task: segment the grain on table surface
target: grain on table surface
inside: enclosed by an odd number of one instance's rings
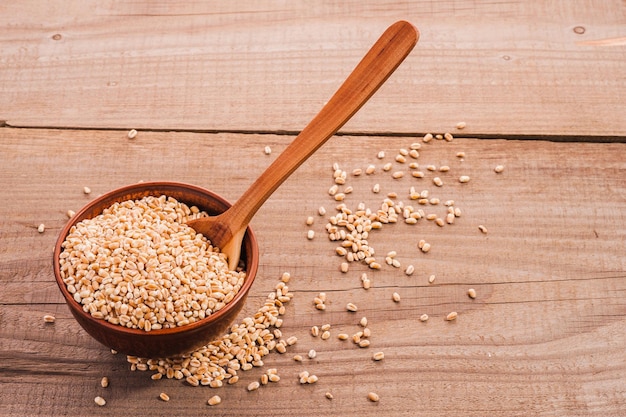
[[[374,161],[380,148],[392,153],[416,138],[347,136],[330,140],[269,199],[252,221],[262,253],[259,274],[243,313],[254,312],[287,270],[295,297],[286,310],[282,335],[299,339],[284,355],[272,354],[263,361],[280,372],[281,381],[250,394],[244,388],[265,370],[241,372],[239,383],[219,389],[221,413],[254,415],[258,408],[281,403],[281,412],[305,416],[355,408],[363,415],[402,414],[480,415],[487,408],[496,416],[513,416],[523,407],[531,415],[557,414],[564,409],[599,415],[624,414],[624,316],[626,285],[624,273],[626,194],[624,144],[463,139],[430,143],[420,158],[452,167],[446,175],[469,174],[473,181],[430,190],[444,201],[451,199],[464,211],[454,224],[440,228],[432,223],[386,225],[371,237],[381,257],[392,250],[404,265],[415,264],[413,276],[386,265],[378,272],[353,262],[349,274],[339,273],[340,258],[327,238],[308,241],[303,233],[311,226],[324,237],[324,220],[308,226],[301,221],[325,205],[330,213],[335,209],[326,190],[332,183],[332,163],[337,161],[348,170]],[[169,380],[152,381],[146,372],[130,372],[123,355],[114,356],[82,331],[64,305],[51,273],[52,247],[69,209],[78,209],[90,199],[113,188],[142,180],[178,180],[208,187],[234,201],[269,162],[257,151],[267,144],[280,151],[293,137],[268,135],[144,132],[140,141],[129,142],[120,132],[3,128],[1,174],[6,196],[0,210],[0,277],[3,290],[0,294],[0,383],[4,415],[20,415],[35,398],[43,415],[79,415],[90,405],[94,414],[111,415],[162,409],[158,397],[161,391],[169,394],[168,409],[194,414],[216,391]],[[369,189],[374,180],[390,191],[401,185],[387,173],[349,179],[354,190],[345,203],[382,200]],[[311,326],[331,324],[332,334],[357,333],[366,314],[371,335],[368,350],[334,337],[324,340],[310,336]],[[315,385],[299,386],[297,375],[304,367],[319,379]],[[326,311],[317,311],[312,300],[323,291],[326,295]],[[429,253],[419,253],[416,241],[423,237],[433,246]],[[305,356],[310,349],[316,350],[316,359],[292,360],[295,353]],[[375,408],[366,399],[370,390],[381,397]],[[402,294],[402,302],[394,304],[388,295],[395,290]],[[385,350],[384,362],[371,361],[372,353]],[[93,407],[94,396],[107,398],[105,407]],[[360,285],[364,271],[372,285],[366,292]],[[344,310],[349,301],[359,307],[357,314]],[[492,171],[498,162],[508,166],[500,175]],[[98,383],[105,374],[111,385],[103,390]],[[459,312],[454,323],[444,319],[451,311]],[[470,286],[478,292],[475,301],[466,296]],[[56,316],[55,323],[43,323],[45,313]],[[467,153],[463,163],[455,157],[460,148]],[[482,223],[490,227],[487,236],[476,228]],[[48,225],[44,234],[36,232],[41,221]],[[428,180],[405,177],[402,184]],[[90,184],[92,195],[82,193],[83,184]],[[101,158],[104,142],[111,158]],[[281,212],[281,227],[276,227],[275,213]],[[304,188],[309,198],[296,201]],[[418,321],[421,314],[430,316],[427,322]],[[163,147],[164,143],[177,143],[177,148]],[[332,402],[324,395],[332,390]]]
[[[624,2],[579,0],[482,2],[468,0],[380,2],[365,0],[320,3],[315,8],[303,0],[286,2],[90,1],[47,2],[24,0],[0,6],[0,236],[0,416],[165,415],[202,415],[256,416],[260,413],[308,416],[330,415],[493,416],[626,416],[625,361],[626,264],[626,164]],[[131,372],[124,355],[114,355],[82,331],[63,302],[52,275],[52,247],[69,214],[106,191],[142,180],[181,181],[207,187],[234,202],[319,110],[383,30],[398,18],[412,21],[422,33],[417,47],[372,99],[268,200],[252,221],[262,254],[259,273],[241,317],[254,313],[281,279],[296,295],[286,308],[281,336],[298,342],[264,358],[264,368],[238,373],[239,382],[222,388],[190,387],[184,381],[150,379],[151,372]],[[338,202],[329,195],[334,168],[347,173],[337,191],[348,205],[380,203],[385,197],[408,202],[410,183],[430,191],[423,204],[439,199],[437,218],[447,219],[442,227],[422,219],[414,225],[400,223],[371,232],[381,270],[351,262],[345,275],[324,227]],[[281,381],[246,390],[269,369],[276,369]],[[331,324],[329,339],[311,336],[311,327]],[[383,255],[393,250],[400,269],[385,264]],[[446,202],[455,200],[454,223],[448,223]],[[304,369],[315,384],[300,384],[299,375]],[[222,401],[213,411],[207,401],[216,394]],[[366,349],[353,343],[353,335],[370,343]],[[323,310],[311,301],[324,292]],[[358,305],[358,313],[345,311],[348,302]],[[94,404],[96,396],[107,400],[102,408]],[[430,248],[426,253],[418,249],[420,239]],[[393,303],[391,293],[401,294],[402,302]],[[171,398],[166,404],[158,398],[163,391]],[[458,312],[455,321],[445,321],[450,312]],[[433,176],[440,176],[442,187],[432,184]],[[372,391],[381,401],[367,401]],[[385,360],[371,360],[380,351]],[[461,185],[460,175],[472,178]]]

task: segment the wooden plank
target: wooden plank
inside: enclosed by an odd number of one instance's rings
[[[310,120],[386,27],[398,18],[414,22],[423,34],[414,52],[377,94],[343,130],[347,132],[422,132],[453,129],[457,121],[466,121],[469,135],[590,136],[623,141],[626,87],[623,66],[625,56],[623,27],[626,23],[623,2],[586,0],[479,2],[464,0],[441,2],[385,2],[353,0],[311,7],[304,1],[221,2],[151,1],[68,1],[43,5],[38,1],[30,0],[0,5],[0,120],[11,126],[171,129],[193,129],[209,131],[299,131]]]
[[[253,314],[284,271],[292,272],[290,287],[295,295],[284,316],[283,336],[297,335],[298,341],[285,355],[269,354],[263,368],[240,373],[240,383],[220,389],[194,388],[175,380],[152,381],[146,372],[131,372],[123,356],[114,356],[84,333],[71,317],[56,288],[51,271],[51,251],[68,209],[77,209],[97,194],[140,180],[175,180],[206,186],[234,201],[293,137],[285,135],[263,135],[142,132],[131,142],[122,131],[0,129],[0,180],[4,198],[0,210],[0,414],[4,416],[39,415],[112,415],[129,414],[196,415],[213,411],[223,415],[287,414],[305,416],[321,415],[574,416],[624,415],[626,399],[622,378],[626,369],[625,298],[626,198],[624,144],[459,139],[423,144],[418,161],[427,178],[391,179],[392,171],[409,171],[406,164],[395,163],[389,173],[380,169],[417,138],[344,136],[332,138],[272,196],[253,220],[262,255],[259,274],[244,314]],[[412,185],[444,201],[452,198],[463,213],[453,224],[441,227],[424,220],[412,226],[399,222],[371,233],[370,242],[384,266],[379,272],[355,263],[345,275],[338,271],[341,259],[333,253],[336,245],[326,238],[324,226],[336,203],[326,192],[332,184],[332,163],[349,172],[347,205],[354,208],[360,201],[375,209],[389,191],[398,192],[397,200],[409,204],[408,189]],[[367,316],[372,333],[370,348],[362,349],[336,339],[338,332],[356,333],[361,316]],[[282,380],[249,394],[244,387],[270,367],[277,367]],[[412,263],[417,270],[411,277],[383,263],[384,255],[394,249],[403,267]],[[331,323],[332,338],[324,342],[309,335],[310,326]],[[296,376],[303,368],[319,376],[319,383],[302,387]],[[328,293],[327,311],[316,311],[311,301],[321,291]],[[318,358],[296,364],[291,356],[317,349]],[[371,163],[378,167],[375,175],[351,176],[353,168],[364,168]],[[314,215],[316,238],[307,241],[305,218]],[[420,253],[415,246],[420,238],[433,244],[429,254]],[[224,403],[211,411],[205,401],[217,393]],[[364,271],[371,277],[372,289],[362,290],[359,278]],[[429,164],[450,166],[450,171],[434,174],[425,169]],[[442,204],[419,206],[429,212],[446,213]],[[365,398],[369,391],[377,392],[382,400],[375,405]],[[107,399],[107,405],[99,409],[92,401],[97,394]],[[43,324],[43,314],[56,314],[55,324]],[[107,374],[112,386],[103,390],[98,381]],[[375,351],[386,352],[383,362],[370,360]],[[166,405],[158,399],[159,392],[167,392],[172,399]],[[360,307],[356,314],[344,310],[349,301]],[[430,182],[435,174],[444,180],[441,189]],[[465,295],[470,286],[478,290],[475,301]],[[324,219],[315,213],[322,204],[329,211]],[[443,319],[451,311],[459,312],[456,322]],[[472,177],[467,185],[457,182],[459,174]],[[369,191],[375,182],[382,186],[379,195]],[[393,291],[402,295],[399,304],[390,300]],[[42,235],[35,230],[42,221],[48,227]],[[506,167],[500,175],[492,171],[497,163]],[[424,324],[417,319],[424,312],[431,316]],[[90,196],[82,194],[85,185],[94,190]],[[479,233],[478,224],[488,227],[488,234]],[[375,156],[381,149],[387,153],[382,161]],[[274,150],[269,156],[262,151],[267,144]]]

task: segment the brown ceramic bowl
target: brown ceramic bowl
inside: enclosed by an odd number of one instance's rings
[[[54,251],[54,274],[58,285],[72,314],[85,331],[104,345],[121,353],[148,358],[158,358],[175,356],[188,353],[221,337],[230,326],[244,305],[248,293],[257,273],[259,257],[258,246],[254,233],[248,228],[243,242],[241,259],[245,262],[247,275],[243,285],[235,297],[222,309],[203,319],[191,324],[174,328],[146,331],[139,329],[131,329],[94,318],[83,310],[82,306],[73,299],[60,275],[59,257],[62,250],[61,246],[73,225],[84,219],[97,216],[114,203],[132,199],[139,199],[150,195],[154,196],[167,195],[190,206],[194,205],[212,215],[218,214],[230,207],[230,203],[215,193],[193,185],[171,182],[151,182],[134,184],[114,190],[95,199],[86,205],[71,218],[62,230],[56,243]]]

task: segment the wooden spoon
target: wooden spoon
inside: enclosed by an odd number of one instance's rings
[[[316,116],[235,203],[226,211],[219,215],[196,219],[188,222],[191,227],[206,237],[227,256],[230,270],[235,269],[239,262],[242,240],[249,223],[260,207],[287,178],[350,119],[387,79],[411,51],[419,39],[419,33],[413,25],[404,21],[399,21],[389,27],[367,53],[341,86]]]

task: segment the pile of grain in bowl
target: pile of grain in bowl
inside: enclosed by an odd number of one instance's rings
[[[167,196],[148,196],[138,200],[130,200],[114,204],[92,219],[85,219],[72,227],[62,246],[60,257],[60,274],[76,302],[82,304],[84,311],[99,319],[130,328],[142,329],[146,331],[183,326],[202,319],[223,308],[238,293],[245,279],[245,271],[230,271],[225,256],[203,236],[184,223],[188,220],[207,214]]]

